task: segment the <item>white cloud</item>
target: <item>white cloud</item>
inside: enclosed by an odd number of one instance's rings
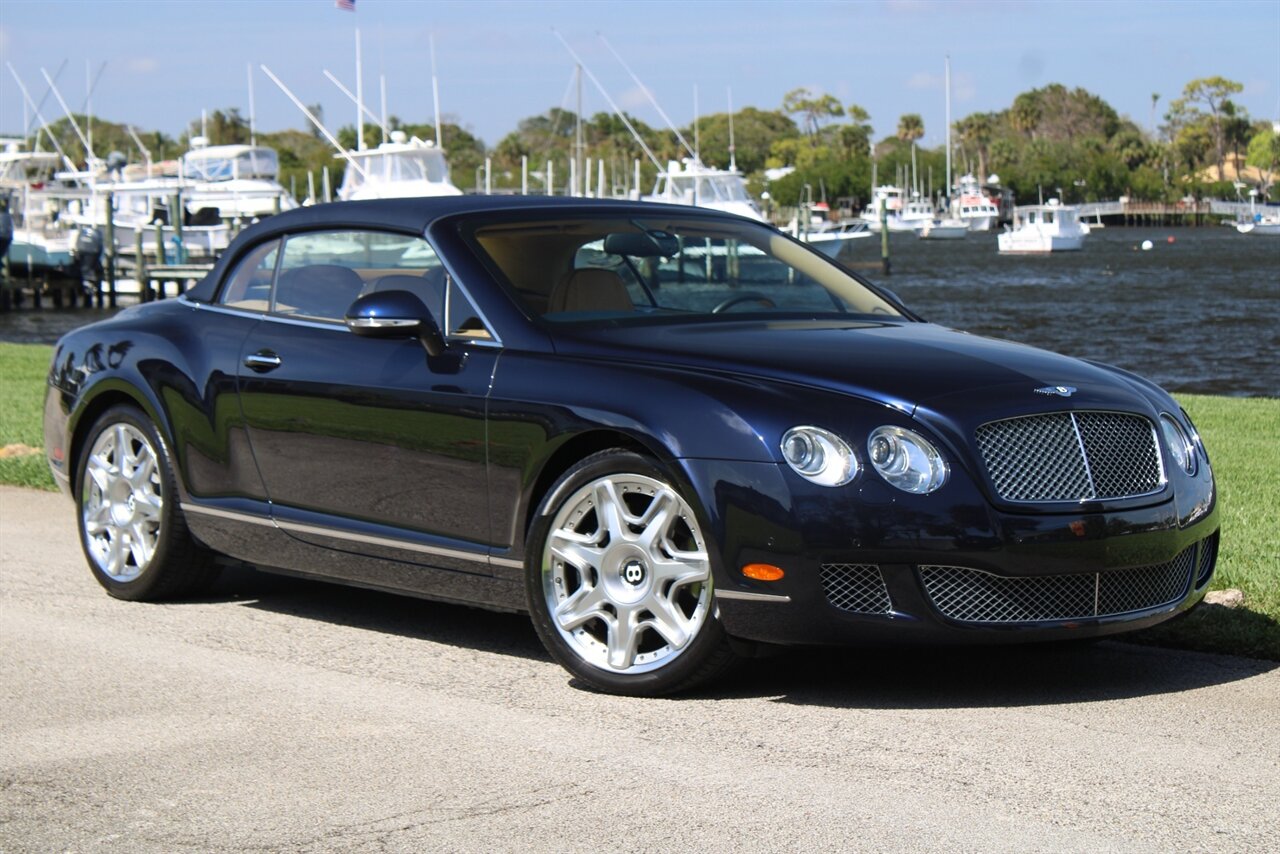
[[[140,74],[148,74],[156,71],[160,66],[159,61],[151,57],[141,57],[131,59],[126,62],[126,67],[129,71]]]
[[[625,110],[634,114],[636,109],[649,105],[649,100],[643,89],[638,86],[634,86],[626,90],[616,99],[618,104]]]

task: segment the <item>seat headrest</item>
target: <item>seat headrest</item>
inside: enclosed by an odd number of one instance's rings
[[[553,291],[549,299],[548,312],[634,311],[634,304],[621,277],[613,271],[601,268],[580,268],[573,271],[561,281]]]

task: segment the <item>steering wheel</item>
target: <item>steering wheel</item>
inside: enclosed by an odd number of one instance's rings
[[[712,313],[721,313],[736,305],[747,302],[757,302],[763,305],[767,308],[776,308],[776,303],[766,295],[756,292],[746,292],[729,297],[718,304],[712,309]]]

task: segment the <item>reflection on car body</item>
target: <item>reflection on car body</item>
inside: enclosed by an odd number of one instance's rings
[[[53,473],[75,500],[81,540],[93,574],[114,597],[145,600],[188,594],[210,581],[218,553],[268,569],[529,614],[549,652],[569,670],[599,690],[650,695],[685,689],[713,677],[762,645],[882,641],[968,643],[1099,637],[1156,624],[1199,603],[1216,565],[1219,520],[1209,459],[1187,414],[1160,388],[1125,371],[929,325],[893,298],[770,227],[733,216],[668,205],[538,198],[444,198],[345,203],[286,212],[244,231],[205,281],[179,300],[141,306],[67,335],[57,346],[46,404],[46,444]]]

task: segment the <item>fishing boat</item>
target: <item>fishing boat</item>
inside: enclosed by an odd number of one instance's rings
[[[643,201],[659,202],[698,206],[735,214],[763,222],[765,218],[754,200],[747,191],[745,179],[741,172],[707,166],[694,156],[680,161],[668,161],[666,170],[660,170],[652,194],[642,197]]]
[[[914,226],[917,238],[935,240],[953,240],[964,239],[969,230],[968,224],[962,220],[951,218],[932,218]]]
[[[443,150],[431,141],[424,141],[416,137],[408,138],[402,130],[391,131],[389,141],[372,148],[344,151],[336,156],[349,162],[337,195],[342,201],[396,198],[454,196],[461,195],[462,191],[452,183],[448,164]]]
[[[1058,199],[1050,199],[1047,204],[1016,207],[1013,228],[998,235],[998,247],[1000,252],[1006,254],[1037,254],[1081,250],[1086,232],[1082,227],[1075,207],[1061,205]]]
[[[269,147],[243,144],[206,146],[198,136],[193,142],[193,147],[180,159],[178,180],[189,209],[217,208],[222,218],[257,218],[297,207],[297,203],[278,181],[279,163],[277,152]]]
[[[46,196],[62,159],[56,153],[25,150],[22,139],[0,139],[0,194],[11,217],[13,230],[6,254],[15,273],[40,274],[48,272],[64,273],[72,267],[73,240],[65,224],[60,222],[58,205]]]
[[[1269,215],[1255,214],[1254,218],[1250,221],[1235,224],[1237,231],[1242,234],[1249,234],[1275,236],[1280,236],[1280,214],[1273,214]]]
[[[978,181],[972,174],[966,174],[958,180],[958,194],[951,202],[951,214],[953,218],[963,220],[970,231],[982,232],[992,230],[1001,216],[998,207],[983,193]]]

